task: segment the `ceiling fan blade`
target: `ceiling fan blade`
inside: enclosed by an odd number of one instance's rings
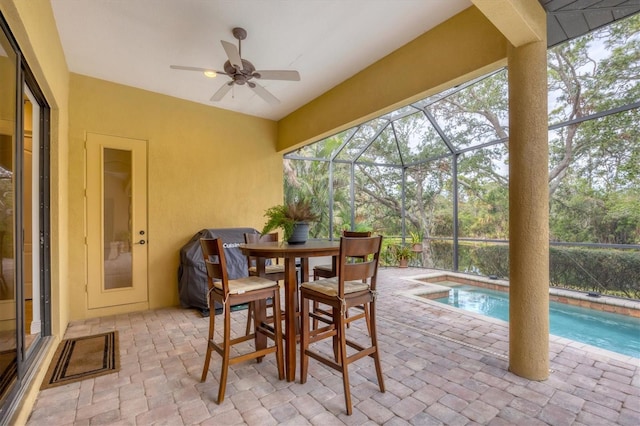
[[[290,70],[262,70],[255,72],[260,75],[259,79],[266,80],[279,80],[296,81],[300,81],[300,76],[298,71]]]
[[[222,99],[229,91],[232,87],[233,86],[233,82],[228,82],[230,83],[226,83],[218,89],[210,99],[212,101],[216,102],[222,100]]]
[[[232,66],[239,70],[243,69],[242,61],[239,53],[237,48],[234,44],[221,40],[222,45]]]
[[[227,75],[229,75],[224,72],[208,68],[204,68],[187,66],[174,65],[170,65],[170,69],[181,70],[194,71],[199,72],[203,72],[201,73],[212,71],[216,73],[216,74]]]
[[[272,105],[276,105],[281,102],[273,95],[262,86],[257,83],[253,82],[249,86],[252,90],[266,102]]]

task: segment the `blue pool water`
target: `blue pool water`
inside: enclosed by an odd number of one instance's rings
[[[551,301],[549,310],[551,334],[630,356],[640,358],[640,319],[617,314],[573,306]],[[466,310],[506,321],[509,321],[509,307],[508,293],[473,286],[461,285],[454,285],[448,297],[434,300]]]

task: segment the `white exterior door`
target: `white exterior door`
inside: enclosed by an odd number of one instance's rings
[[[87,133],[87,251],[88,279],[87,286],[88,308],[93,309],[148,301],[147,242],[147,141],[98,134]]]

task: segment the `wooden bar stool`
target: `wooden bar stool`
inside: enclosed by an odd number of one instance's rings
[[[346,407],[348,416],[352,414],[352,406],[348,370],[348,365],[366,356],[373,357],[379,387],[381,392],[385,391],[378,347],[375,314],[375,305],[377,296],[376,283],[382,236],[359,238],[341,237],[340,254],[338,260],[337,277],[321,279],[302,283],[300,287],[302,324],[300,354],[301,383],[306,383],[309,357],[310,357],[342,373]],[[367,329],[372,345],[366,347],[347,337],[347,324],[363,317],[367,320]],[[309,301],[318,302],[330,306],[329,325],[311,330],[309,321],[318,315],[309,310]],[[334,359],[312,349],[310,345],[328,338],[334,338]],[[360,305],[367,307],[361,315],[346,317],[348,308]],[[354,332],[352,327],[350,332]]]
[[[214,342],[215,320],[216,315],[211,310],[209,325],[208,341],[205,361],[201,381],[205,382],[208,372],[212,351],[215,350],[222,358],[222,363],[217,404],[223,403],[229,366],[252,359],[257,359],[259,363],[265,355],[275,352],[279,379],[284,379],[284,364],[281,321],[274,321],[274,332],[262,325],[266,315],[266,303],[268,299],[272,299],[275,318],[280,318],[280,288],[277,282],[268,279],[255,276],[251,276],[234,280],[228,280],[225,255],[221,239],[200,239],[201,246],[208,276],[208,298],[209,306],[213,306],[216,301],[223,305],[223,342]],[[254,314],[256,321],[255,331],[236,338],[231,338],[231,322],[232,306],[247,303],[255,305]],[[231,346],[254,338],[256,350],[231,357]],[[267,347],[267,337],[274,341],[273,346]]]
[[[330,264],[324,264],[315,266],[313,272],[313,279],[317,280],[321,278],[331,278],[337,276],[337,266],[335,260]],[[371,237],[371,231],[353,231],[343,230],[342,236],[347,237],[359,238],[360,237]],[[319,302],[313,302],[313,312],[321,314],[330,315],[326,310],[321,308]],[[319,319],[313,319],[313,329],[317,328]],[[365,305],[357,308],[366,309]],[[347,311],[347,316],[349,315]]]

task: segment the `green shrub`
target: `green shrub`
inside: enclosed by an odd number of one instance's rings
[[[600,249],[576,247],[550,247],[550,267],[549,278],[550,286],[577,289],[584,291],[594,291],[605,294],[640,299],[640,252],[627,250]],[[492,275],[508,279],[509,273],[509,265],[508,260],[509,250],[507,245],[485,245],[472,251],[473,264],[479,274],[487,276]]]
[[[506,245],[497,245],[482,245],[471,251],[471,257],[473,265],[477,268],[478,273],[487,276],[495,276],[502,279],[508,279],[509,275],[509,247]]]
[[[550,265],[549,276],[550,286],[574,289],[589,292],[597,292],[608,295],[640,299],[640,251],[598,248],[553,246],[550,249]],[[496,277],[503,279],[509,279],[509,248],[507,244],[497,244],[461,242],[459,246],[458,271]],[[431,240],[430,245],[431,259],[434,269],[453,270],[453,245],[451,241],[443,241]],[[382,263],[394,264],[390,254],[386,260],[383,249]]]
[[[430,242],[430,248],[431,258],[433,263],[433,267],[438,269],[442,269],[449,270],[453,269],[453,246],[451,242],[445,241],[434,241],[436,240]]]
[[[569,247],[550,247],[550,282],[552,286],[574,288],[631,298],[640,299],[640,252],[636,251]]]

